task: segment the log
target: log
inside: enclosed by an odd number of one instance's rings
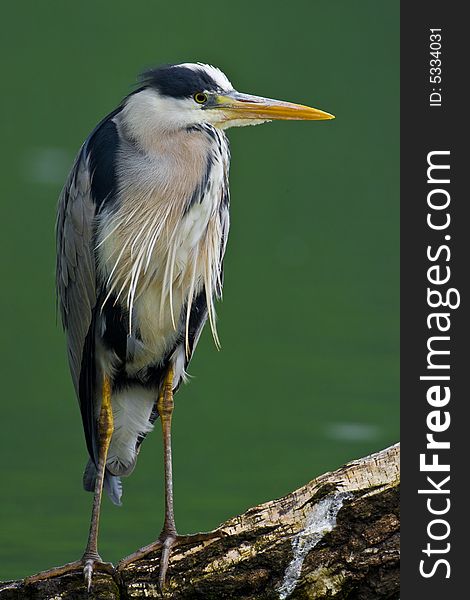
[[[322,475],[289,495],[255,507],[223,523],[216,531],[220,537],[175,548],[171,557],[164,597],[170,600],[222,599],[291,600],[351,599],[356,600],[391,600],[399,598],[399,444],[380,452],[352,462],[335,471]],[[87,594],[80,570],[50,579],[12,581],[0,583],[0,600],[90,600],[94,598],[105,600],[144,598],[161,598],[157,584],[159,564],[159,551],[126,566],[118,566],[114,572],[95,571],[92,592]]]

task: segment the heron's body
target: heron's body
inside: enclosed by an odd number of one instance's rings
[[[94,357],[83,356],[77,387],[91,459],[85,478],[85,488],[92,490],[94,483],[94,459],[97,451],[93,421],[97,422],[101,401],[101,388],[95,384],[108,374],[113,383],[112,407],[115,421],[107,461],[106,487],[114,503],[119,503],[121,487],[111,476],[129,475],[134,468],[138,447],[156,419],[155,402],[168,366],[173,365],[174,389],[178,388],[209,311],[214,325],[213,297],[221,294],[222,263],[229,227],[229,206],[228,185],[229,149],[226,135],[209,124],[200,124],[169,134],[164,131],[155,131],[143,137],[135,131],[142,118],[148,94],[143,91],[131,96],[99,125],[84,145],[62,197],[60,212],[63,219],[69,208],[71,186],[77,177],[84,179],[89,188],[88,194],[92,219],[88,222],[90,241],[94,246],[92,267],[95,281],[95,301],[87,334]],[[63,238],[59,243],[66,245],[69,240]]]
[[[147,72],[143,85],[97,126],[83,145],[60,198],[57,228],[57,281],[62,318],[66,331],[71,372],[80,405],[90,459],[84,475],[84,488],[96,492],[89,541],[84,557],[90,585],[93,562],[99,559],[96,544],[100,501],[103,482],[112,500],[119,504],[121,495],[120,475],[129,475],[134,468],[140,444],[160,415],[164,434],[166,493],[165,525],[160,539],[167,551],[162,560],[161,582],[165,573],[169,550],[176,539],[172,502],[170,426],[174,392],[178,389],[205,322],[208,318],[216,342],[214,299],[222,293],[222,267],[229,227],[229,146],[223,130],[229,126],[255,124],[272,119],[324,119],[332,116],[307,107],[237,93],[220,70],[206,65],[182,64]]]

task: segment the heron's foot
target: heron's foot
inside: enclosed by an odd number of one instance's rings
[[[44,571],[40,572],[25,579],[25,585],[32,584],[39,581],[51,579],[62,576],[66,574],[77,573],[83,573],[88,592],[91,588],[92,576],[96,564],[97,570],[106,572],[112,575],[114,574],[114,566],[110,563],[104,563],[98,555],[97,555],[93,557],[88,557],[84,556],[81,560],[76,561]]]
[[[171,550],[176,547],[194,544],[200,544],[209,541],[211,541],[225,537],[226,533],[220,529],[208,532],[202,532],[194,534],[180,535],[173,533],[162,532],[156,541],[138,550],[132,554],[122,559],[117,566],[117,570],[123,570],[130,564],[144,558],[154,552],[161,550],[159,580],[160,591],[164,589]]]
[[[114,575],[115,570],[112,563],[103,562],[101,558],[98,554],[86,552],[83,556],[80,562],[82,566],[83,574],[85,583],[87,587],[88,592],[91,592],[93,576],[96,566],[96,570],[103,571],[112,575]]]

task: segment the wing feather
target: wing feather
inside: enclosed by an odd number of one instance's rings
[[[94,380],[94,357],[90,356],[89,340],[85,343],[92,333],[93,314],[97,299],[95,258],[94,253],[94,233],[96,208],[91,191],[91,176],[85,152],[82,148],[61,194],[59,201],[56,232],[57,250],[56,281],[59,307],[66,335],[69,361],[73,382],[80,404],[87,444],[90,454],[94,456],[94,428],[93,424],[94,408],[93,392]]]
[[[68,356],[73,383],[79,400],[87,446],[91,457],[96,463],[97,451],[95,392],[96,382],[95,337],[96,309],[100,292],[96,269],[95,244],[96,217],[102,207],[113,202],[116,197],[115,157],[119,143],[119,135],[113,119],[123,107],[118,107],[97,125],[82,147],[79,153],[59,199],[56,233],[57,252],[56,279],[58,302],[67,341]]]

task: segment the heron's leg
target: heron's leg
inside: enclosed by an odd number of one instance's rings
[[[171,365],[165,376],[157,402],[157,410],[161,421],[163,441],[164,463],[165,501],[165,512],[163,528],[156,542],[152,543],[120,561],[119,568],[124,569],[128,564],[161,547],[162,551],[160,562],[159,585],[161,590],[164,587],[171,549],[179,538],[176,528],[174,515],[173,494],[172,463],[171,432],[172,415],[174,407],[173,390],[174,373]]]
[[[157,540],[119,561],[118,570],[123,570],[130,564],[161,548],[159,582],[160,590],[164,587],[171,549],[176,546],[202,543],[220,538],[225,534],[219,530],[205,533],[200,533],[189,535],[178,535],[175,524],[173,500],[172,461],[171,436],[171,424],[174,405],[173,394],[173,382],[174,374],[171,366],[165,377],[162,388],[157,401],[157,409],[161,420],[163,439],[165,486],[165,515],[163,528]]]
[[[97,470],[90,527],[87,545],[82,560],[84,563],[83,571],[88,589],[90,591],[94,562],[102,562],[97,547],[101,503],[106,463],[108,452],[113,431],[113,417],[111,401],[111,385],[109,377],[105,375],[103,379],[102,396],[102,400],[98,424],[99,444],[99,450]]]
[[[170,551],[177,537],[177,534],[174,515],[173,492],[172,463],[171,430],[172,417],[174,408],[173,389],[173,380],[174,378],[173,367],[170,367],[164,380],[162,388],[157,403],[157,409],[160,417],[162,428],[164,460],[165,507],[164,524],[159,539],[162,544],[162,552],[160,565],[159,582],[161,590],[164,585],[169,562]]]
[[[94,495],[91,521],[87,547],[81,560],[70,563],[38,573],[25,579],[25,584],[32,583],[42,580],[61,576],[61,575],[83,569],[86,584],[90,592],[93,570],[95,563],[100,563],[100,569],[112,574],[114,570],[111,564],[102,562],[97,550],[97,542],[101,499],[104,479],[105,468],[108,451],[113,430],[113,419],[111,403],[111,386],[109,378],[105,376],[103,380],[102,402],[99,419],[99,457]]]

